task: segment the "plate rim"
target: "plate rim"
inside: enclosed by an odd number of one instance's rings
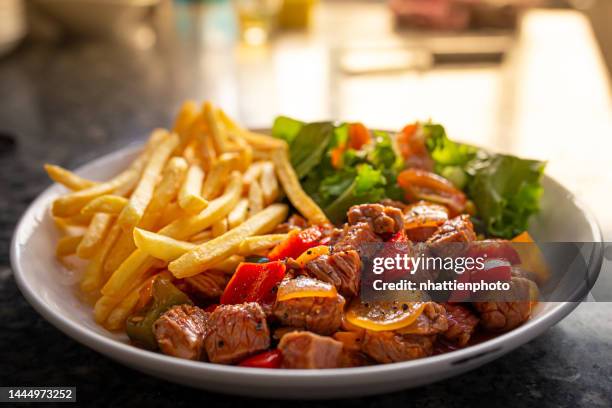
[[[504,351],[504,345],[513,344],[517,347],[531,340],[561,320],[580,304],[580,302],[560,302],[543,315],[529,321],[515,329],[473,346],[434,356],[409,361],[360,367],[321,369],[268,369],[233,366],[181,359],[142,349],[98,333],[54,311],[38,298],[24,275],[20,262],[20,249],[17,238],[24,234],[27,224],[31,222],[40,207],[60,192],[59,184],[51,182],[28,206],[20,218],[13,232],[10,251],[10,263],[18,288],[27,301],[43,318],[72,339],[120,363],[129,364],[133,361],[149,367],[153,364],[166,366],[169,372],[173,369],[185,369],[236,377],[242,379],[282,379],[296,384],[301,381],[311,379],[341,379],[341,382],[354,380],[363,377],[373,379],[376,374],[391,374],[436,365],[456,365],[480,359],[497,352],[504,354],[516,347]],[[568,197],[584,214],[597,242],[603,242],[603,236],[598,222],[588,206],[556,180],[545,173],[544,177],[568,193]],[[143,145],[139,142],[129,144],[122,148],[94,159],[74,170],[78,174],[106,161],[115,161],[140,149]],[[589,269],[596,270],[595,281],[599,276],[603,259],[603,248],[596,247],[595,261],[589,264]],[[172,381],[171,377],[164,380]]]

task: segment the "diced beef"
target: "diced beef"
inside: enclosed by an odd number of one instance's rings
[[[402,202],[386,198],[381,201],[380,202],[381,205],[386,206],[393,207],[398,209],[403,212],[406,209],[407,205]]]
[[[216,270],[207,270],[197,275],[186,278],[189,288],[200,296],[205,299],[218,298],[222,295],[223,291],[229,280],[230,276],[222,271]]]
[[[386,206],[379,204],[362,204],[353,206],[348,210],[348,220],[349,224],[353,225],[364,222],[368,223],[376,234],[386,236],[392,235],[403,229],[403,214],[398,208],[390,206]]]
[[[205,345],[209,360],[214,363],[229,364],[236,362],[254,353],[267,349],[270,344],[270,335],[264,311],[258,303],[251,302],[237,305],[219,305],[211,314],[209,320],[209,328],[210,332],[205,341]]]
[[[300,328],[320,334],[327,335],[334,333],[339,329],[342,323],[343,309],[345,301],[341,295],[337,294],[332,297],[311,296],[295,297],[285,300],[277,300],[274,306],[273,313],[283,325],[293,327]],[[317,283],[323,283],[311,278],[302,276],[294,279],[286,280],[281,283],[280,292],[283,285],[299,285],[299,290],[308,291],[315,291]]]
[[[374,364],[375,362],[362,352],[343,349],[339,359],[339,363],[338,366],[344,368],[365,366]]]
[[[366,330],[362,345],[362,351],[371,358],[379,363],[390,363],[411,360],[429,356],[433,353],[433,343],[435,336],[425,336],[408,334],[403,335],[393,331],[383,331],[377,332]]]
[[[435,254],[441,256],[447,256],[452,257],[459,256],[468,249],[468,245],[463,245],[476,240],[476,235],[473,229],[473,225],[468,215],[464,214],[448,220],[441,225],[430,238],[426,241],[431,251]]]
[[[361,256],[370,257],[378,250],[378,245],[381,241],[380,237],[374,233],[370,224],[363,222],[352,225],[345,225],[342,230],[336,230],[331,238],[332,250],[329,255],[323,255],[307,263],[304,268],[304,273],[320,280],[333,284],[344,297],[351,297],[357,295],[359,291],[361,269],[362,265]]]
[[[448,330],[448,323],[446,309],[441,305],[434,302],[427,302],[422,312],[413,324],[397,331],[402,334],[427,335],[427,336],[442,333]]]
[[[448,326],[448,330],[443,333],[444,338],[460,346],[465,346],[469,341],[479,321],[479,320],[470,310],[465,307],[458,305],[444,304],[447,314]]]
[[[208,322],[209,314],[196,306],[186,305],[179,305],[173,307],[161,315],[155,322],[153,326],[153,331],[158,344],[162,352],[168,355],[193,360],[200,360],[203,356],[204,346],[203,346],[208,330]]]
[[[302,230],[308,227],[308,222],[304,218],[297,214],[293,214],[295,215],[290,216],[288,220],[284,223],[279,224],[274,230],[273,233],[287,233],[293,230]]]
[[[352,225],[345,224],[344,228],[340,230],[336,230],[332,236],[331,241],[334,252],[339,252],[353,250],[357,251],[361,255],[365,257],[370,257],[378,250],[378,245],[382,240],[373,230],[370,224],[363,222]]]
[[[481,295],[481,296],[496,300],[477,302],[473,304],[480,316],[480,324],[487,330],[497,332],[504,332],[512,329],[520,325],[529,319],[533,302],[531,300],[532,293],[535,284],[528,279],[516,277],[511,277],[511,289],[507,291],[488,292]]]
[[[406,208],[404,212],[404,227],[407,237],[412,241],[419,242],[423,242],[430,238],[442,224],[448,220],[448,209],[441,205],[425,201],[419,201]]]
[[[334,368],[339,366],[341,353],[343,348],[342,343],[329,337],[321,336],[305,331],[293,332],[284,335],[279,343],[278,348],[282,351],[283,360],[282,367],[287,368],[310,369],[327,368]]]
[[[361,260],[356,250],[349,250],[348,251],[334,252],[328,255],[322,255],[311,261],[305,265],[304,272],[308,275],[335,286],[341,294],[347,297],[352,297],[357,295],[359,291],[361,267]]]

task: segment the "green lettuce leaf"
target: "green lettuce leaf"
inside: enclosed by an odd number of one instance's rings
[[[545,162],[523,159],[509,155],[493,154],[469,145],[449,140],[442,125],[430,124],[422,125],[426,136],[426,146],[435,164],[435,172],[450,180],[456,186],[464,191],[475,204],[477,211],[475,223],[486,234],[504,238],[511,238],[527,229],[530,216],[538,212],[540,198],[542,194],[541,179],[545,166]]]
[[[327,179],[322,182],[322,187],[327,188],[327,192],[341,192],[334,200],[323,208],[326,214],[333,223],[340,223],[345,219],[348,210],[351,206],[364,203],[377,202],[385,198],[385,190],[386,180],[381,171],[374,169],[370,164],[361,164],[354,170],[349,170],[345,172],[343,177],[333,176],[333,180]],[[330,186],[343,186],[341,188],[330,190]],[[349,180],[350,182],[346,188],[342,190]]]
[[[301,129],[303,127],[304,123],[298,120],[284,116],[280,116],[275,119],[272,129],[272,136],[286,141],[290,146],[293,141],[298,133]]]
[[[528,229],[529,217],[539,211],[539,204],[543,191],[541,180],[545,166],[544,162],[523,159],[513,156],[497,154],[482,161],[475,172],[468,189],[468,194],[475,204],[478,211],[478,217],[488,233],[498,237],[511,238]]]

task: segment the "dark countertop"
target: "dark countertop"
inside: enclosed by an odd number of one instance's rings
[[[9,245],[15,224],[27,205],[49,183],[42,170],[42,163],[49,162],[74,167],[130,141],[142,138],[155,126],[168,126],[182,99],[195,96],[193,88],[198,86],[197,69],[184,65],[187,54],[184,49],[164,50],[163,46],[153,51],[142,52],[109,45],[68,42],[59,44],[26,44],[16,53],[0,62],[0,385],[76,385],[78,401],[91,406],[119,406],[140,404],[148,406],[185,406],[197,403],[225,406],[241,406],[247,404],[246,399],[213,394],[164,382],[124,367],[71,340],[41,318],[27,303],[17,289],[9,264]],[[334,405],[338,407],[375,406],[413,406],[430,407],[455,406],[563,406],[612,407],[612,303],[589,303],[580,305],[570,316],[535,340],[500,359],[477,370],[427,387],[374,397],[332,402],[298,402],[293,404],[313,406]],[[256,404],[271,405],[276,402],[259,400]]]

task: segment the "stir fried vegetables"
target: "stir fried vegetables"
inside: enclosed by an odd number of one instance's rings
[[[273,136],[285,140],[289,145],[292,164],[305,190],[324,211],[333,223],[338,223],[343,221],[350,206],[363,203],[380,201],[385,198],[400,199],[402,194],[396,183],[396,176],[403,163],[395,150],[391,136],[385,132],[376,131],[372,132],[361,124],[347,124],[335,125],[328,122],[307,124],[285,117],[278,117],[275,122],[272,131]]]
[[[246,302],[256,302],[264,304],[269,304],[273,303],[276,296],[276,288],[285,275],[285,264],[279,261],[264,263],[241,263],[236,270],[232,278],[227,285],[221,299],[221,304],[238,304]]]
[[[144,308],[128,318],[126,324],[126,332],[130,340],[148,349],[157,349],[157,343],[153,331],[153,325],[160,315],[175,305],[188,304],[192,304],[190,299],[167,279],[158,278],[153,281],[149,300]]]
[[[291,299],[313,297],[326,298],[328,297],[333,298],[338,296],[336,288],[331,284],[305,277],[298,277],[298,278],[285,281],[280,284],[277,293],[277,301],[279,302]]]
[[[424,200],[445,205],[451,212],[451,217],[465,212],[467,200],[464,193],[453,186],[451,182],[444,178],[433,173],[421,169],[411,168],[401,172],[398,177],[398,183],[404,190],[408,201],[413,201]]]
[[[304,252],[310,248],[317,246],[322,237],[321,230],[317,227],[312,227],[296,233],[290,234],[288,238],[275,247],[268,255],[269,260],[281,260],[289,257],[293,258],[297,258]]]
[[[425,303],[421,302],[376,302],[362,303],[359,299],[355,299],[350,305],[346,313],[345,317],[348,322],[356,327],[373,331],[387,331],[396,330],[410,325],[418,318],[425,308]]]
[[[280,368],[282,361],[282,354],[280,350],[276,349],[257,354],[242,361],[238,365],[242,367],[267,368]]]
[[[410,202],[423,199],[447,205],[453,214],[476,210],[475,223],[481,232],[498,237],[511,238],[527,229],[529,217],[538,211],[542,189],[540,182],[545,163],[508,155],[494,154],[472,146],[451,141],[441,125],[429,123],[408,125],[393,138],[385,132],[369,130],[360,123],[336,124],[325,122],[308,124],[286,117],[278,117],[274,124],[272,135],[286,141],[290,148],[291,162],[305,190],[323,210],[333,223],[342,222],[349,206],[369,202],[377,202],[387,198],[397,200],[405,199]]]
[[[546,164],[540,161],[523,159],[514,156],[490,153],[472,146],[451,141],[441,125],[422,124],[427,148],[435,164],[434,171],[448,179],[459,188],[463,189],[474,203],[477,209],[476,224],[487,234],[505,238],[511,238],[527,229],[529,217],[539,210],[539,201],[543,191],[540,182]]]

